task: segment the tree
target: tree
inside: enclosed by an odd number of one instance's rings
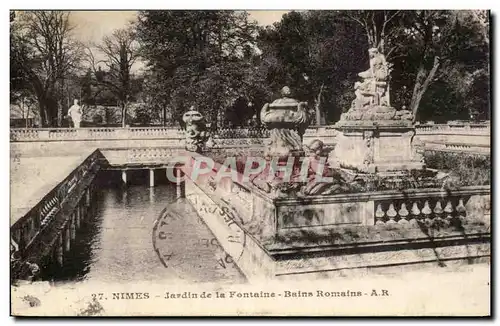
[[[114,94],[121,109],[122,121],[122,127],[126,126],[127,106],[133,97],[131,84],[132,76],[131,69],[135,62],[139,59],[138,46],[132,26],[127,28],[115,30],[110,36],[105,36],[100,44],[94,45],[94,50],[89,46],[86,52],[88,61],[94,73],[97,84],[109,90]],[[96,60],[95,50],[105,58]],[[106,70],[101,70],[101,65],[105,66]]]
[[[63,115],[65,80],[70,74],[78,70],[81,57],[81,46],[72,36],[73,27],[69,22],[69,13],[62,11],[24,11],[10,18],[14,20],[11,26],[11,57],[12,65],[17,72],[11,76],[11,82],[18,85],[21,80],[24,88],[28,89],[37,97],[42,126],[61,126]]]
[[[427,10],[405,11],[369,11],[360,10],[347,12],[347,16],[365,29],[369,46],[378,48],[393,63],[391,88],[396,94],[396,103],[401,106],[406,105],[413,112],[415,120],[419,115],[419,110],[425,94],[433,82],[440,78],[444,78],[449,71],[453,71],[457,65],[461,65],[460,72],[467,75],[468,66],[475,62],[484,68],[487,64],[488,42],[487,31],[488,23],[484,12],[472,11]],[[456,82],[450,79],[449,82]]]
[[[154,86],[147,89],[146,98],[153,99],[158,97],[154,92],[160,89],[163,109],[169,108],[174,120],[180,120],[183,112],[193,105],[206,116],[212,127],[216,128],[217,117],[241,97],[251,101],[256,82],[249,71],[253,68],[252,60],[255,55],[254,45],[256,34],[256,25],[248,20],[248,14],[231,11],[145,11],[140,13],[137,28],[138,37],[141,44],[141,53],[147,61],[150,74],[148,84]]]
[[[330,11],[307,11],[305,12],[291,12],[283,16],[281,20],[270,27],[264,28],[260,33],[258,46],[263,52],[263,68],[267,73],[267,80],[273,90],[278,90],[286,84],[295,90],[295,95],[301,99],[309,102],[314,109],[317,123],[325,116],[330,121],[338,119],[342,111],[348,109],[351,101],[352,86],[355,80],[356,72],[366,59],[365,42],[361,29],[352,22],[346,19],[344,12]]]

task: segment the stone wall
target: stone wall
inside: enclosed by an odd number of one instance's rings
[[[238,253],[237,264],[248,278],[254,279],[271,277],[281,279],[291,277],[295,279],[314,279],[339,275],[348,271],[417,264],[438,264],[442,261],[473,261],[490,258],[490,186],[465,187],[451,191],[439,189],[413,189],[298,197],[275,197],[262,191],[251,184],[242,183],[240,173],[236,181],[226,178],[218,181],[214,177],[221,164],[216,164],[211,173],[195,180],[189,179],[189,169],[186,169],[186,194],[189,201],[202,199],[220,209],[209,209],[213,212],[234,211],[238,217],[234,219],[240,239],[244,233],[244,241],[237,244],[225,240],[233,231],[228,230],[228,219],[221,213],[211,215],[197,203],[200,217],[205,220],[226,251]],[[446,221],[451,222],[447,227],[439,227]],[[461,223],[459,229],[453,228],[454,223]]]

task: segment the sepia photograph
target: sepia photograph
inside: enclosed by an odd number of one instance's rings
[[[442,316],[491,316],[491,86],[490,10],[164,10],[114,11],[10,10],[10,316],[58,317],[285,316]]]

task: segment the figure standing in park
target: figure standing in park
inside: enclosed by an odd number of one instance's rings
[[[82,111],[80,106],[79,106],[77,98],[76,100],[75,98],[74,103],[69,109],[68,112],[68,116],[70,116],[74,126],[74,128],[80,128],[81,119],[82,115]]]

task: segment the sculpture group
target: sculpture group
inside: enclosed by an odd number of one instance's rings
[[[355,97],[349,110],[341,116],[341,120],[412,120],[413,117],[410,111],[404,110],[397,110],[390,105],[390,94],[389,90],[390,74],[390,69],[388,64],[384,55],[379,52],[377,48],[371,48],[369,51],[370,65],[369,69],[358,74],[363,80],[355,83],[354,87],[355,91]]]

